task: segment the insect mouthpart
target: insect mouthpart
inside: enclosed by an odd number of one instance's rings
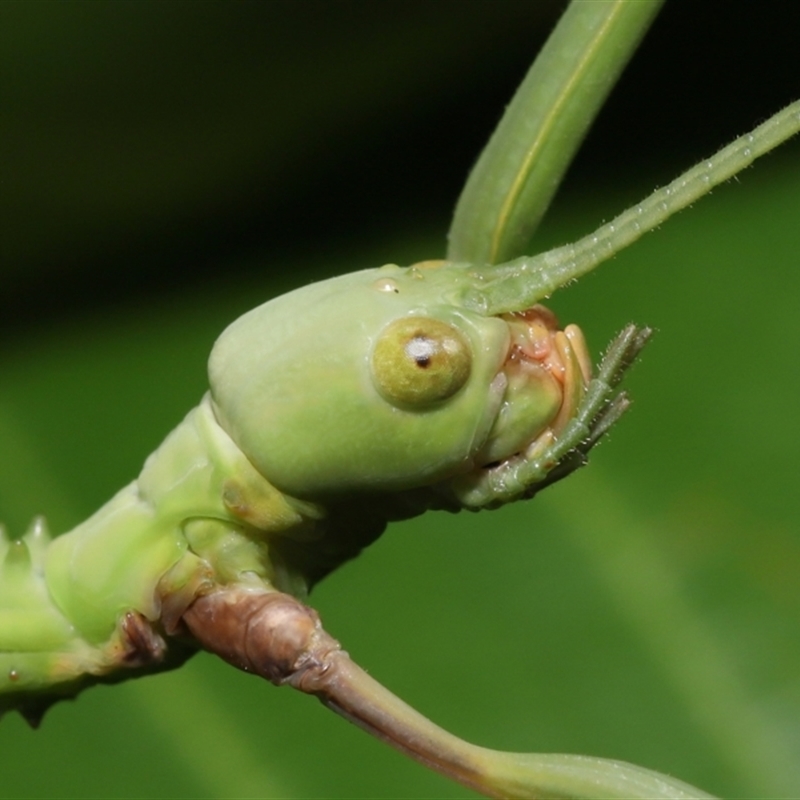
[[[551,442],[573,416],[591,378],[591,361],[581,329],[571,324],[561,331],[554,313],[540,304],[525,311],[506,314],[499,316],[508,325],[510,337],[508,352],[500,371],[506,381],[506,389],[495,423],[478,457],[478,462],[484,465],[494,464],[534,447],[544,439]]]

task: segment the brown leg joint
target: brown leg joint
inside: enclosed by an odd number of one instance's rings
[[[323,630],[316,612],[288,594],[240,587],[224,587],[198,598],[183,615],[183,619],[192,634],[202,646],[243,671],[255,673],[277,685],[288,684],[302,691],[316,695],[325,685],[324,677],[329,668],[332,655],[341,650],[340,644]]]

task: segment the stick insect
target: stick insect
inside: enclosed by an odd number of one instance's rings
[[[450,476],[453,469],[449,464],[444,473],[434,472],[426,478],[425,487],[432,480],[438,487],[435,499],[420,497],[419,486],[406,484],[406,478],[392,474],[379,488],[402,500],[401,507],[389,510],[391,516],[403,517],[423,507],[452,507],[454,503],[468,507],[489,505],[533,493],[581,462],[589,448],[616,418],[624,403],[604,405],[624,368],[643,343],[643,336],[631,328],[618,340],[600,370],[600,383],[590,384],[579,334],[573,329],[559,339],[546,312],[530,311],[539,299],[598,262],[598,252],[606,254],[627,243],[625,231],[633,238],[693,198],[686,188],[692,183],[684,181],[670,186],[668,191],[654,197],[583,242],[577,249],[557,251],[540,260],[526,260],[481,270],[474,265],[466,268],[426,264],[408,272],[390,268],[367,276],[369,288],[384,293],[390,300],[395,295],[413,295],[416,287],[434,285],[442,278],[447,288],[446,300],[462,315],[471,314],[490,319],[527,310],[526,316],[504,321],[506,325],[519,325],[523,331],[516,335],[520,349],[547,350],[558,352],[561,360],[547,369],[548,377],[561,370],[569,376],[557,390],[539,391],[523,417],[527,420],[539,413],[521,439],[515,419],[508,427],[492,427],[479,437],[484,444],[479,465],[483,470],[479,479],[453,482],[441,490],[442,475]],[[259,480],[248,471],[248,463],[256,464],[258,474],[273,473],[276,467],[259,464],[260,458],[255,452],[247,452],[248,462],[227,461],[226,444],[215,443],[222,453],[212,459],[214,465],[223,464],[229,473],[247,474],[244,481],[220,487],[224,507],[232,516],[227,522],[262,528],[266,517],[270,531],[290,532],[275,550],[281,557],[269,559],[271,571],[264,573],[253,567],[253,558],[261,559],[264,555],[247,552],[249,544],[231,543],[208,531],[185,531],[188,552],[182,542],[169,544],[190,553],[192,563],[188,566],[171,551],[155,570],[147,563],[144,571],[156,573],[160,584],[171,569],[181,565],[167,581],[168,587],[161,597],[162,609],[174,604],[168,613],[154,611],[146,597],[132,602],[123,585],[124,603],[113,612],[115,634],[125,641],[125,647],[135,640],[141,648],[123,653],[123,659],[132,666],[141,655],[158,659],[162,642],[150,638],[152,633],[136,619],[125,616],[125,629],[117,626],[123,606],[130,606],[148,620],[159,619],[167,628],[178,630],[178,622],[195,613],[202,614],[202,603],[197,597],[213,599],[216,595],[215,584],[227,586],[241,582],[241,572],[257,577],[253,586],[244,581],[248,594],[264,578],[290,594],[303,596],[306,584],[317,580],[341,560],[360,548],[362,541],[345,542],[341,553],[327,546],[324,532],[321,547],[315,521],[330,511],[324,501],[316,506],[312,498],[335,496],[343,490],[338,486],[332,487],[318,471],[316,459],[311,473],[309,465],[298,465],[298,473],[280,478],[282,496],[289,498],[287,507],[280,498],[256,496],[263,506],[259,511],[250,491]],[[373,386],[381,397],[401,409],[417,403],[442,403],[456,396],[465,397],[463,389],[477,367],[458,367],[431,391],[439,392],[432,402],[427,394],[421,399],[400,378],[400,389],[396,389],[392,354],[384,355],[382,342],[387,341],[376,334],[370,364]],[[214,408],[207,404],[188,426],[192,436],[205,437],[215,418],[226,417],[225,432],[238,431],[232,439],[250,439],[263,429],[247,430],[247,419],[239,417],[238,405],[250,399],[237,386],[228,398],[225,387],[236,383],[223,377],[218,385]],[[66,614],[68,621],[90,631],[89,638],[103,638],[104,632],[95,633],[92,629],[96,600],[71,595],[74,578],[62,580],[62,589],[55,589],[58,578],[48,578],[47,591],[65,598],[54,605],[45,603],[37,607],[51,617],[43,623],[58,624],[58,615],[74,600],[73,611]],[[34,594],[24,571],[25,549],[35,562],[43,528],[34,526],[26,539],[8,539],[6,586],[33,601]],[[33,660],[17,668],[12,665],[8,671],[11,705],[19,704],[31,717],[40,709],[39,700],[50,701],[46,694],[40,698],[36,691],[28,694],[19,691],[30,671],[34,678],[61,689],[48,664],[41,673]],[[777,131],[777,138],[787,135],[797,110],[791,110],[770,128],[760,129],[751,140],[742,140],[729,152],[734,169],[738,170],[752,157],[759,155],[758,149],[772,144],[770,131]],[[237,332],[252,323],[258,328],[257,316],[251,316],[220,341],[212,373],[223,374],[235,363],[234,353],[253,350],[250,333],[242,340]],[[465,333],[453,334],[452,318],[447,333],[442,339],[426,330],[409,332],[402,325],[398,334],[392,323],[377,326],[389,336],[411,336],[411,342],[442,341],[444,351],[452,350],[458,358],[473,343],[464,341]],[[696,173],[694,184],[703,190],[726,178],[727,174],[720,166],[724,158],[711,160]],[[201,641],[235,661],[240,661],[240,655],[232,654],[226,645],[203,638],[214,626],[204,624],[195,630],[189,620],[190,631]],[[500,467],[519,452],[522,440],[531,448],[527,461],[530,470],[504,472]],[[134,592],[142,592],[146,582],[127,572],[125,577],[116,574],[112,583],[118,588],[129,580]],[[375,475],[345,477],[346,493]],[[139,492],[161,465],[157,459],[135,489]],[[120,664],[115,662],[95,667],[93,662],[87,670],[101,674],[108,666],[112,675]],[[338,480],[347,475],[347,462],[336,462],[335,474]],[[91,645],[88,660],[109,657],[105,650],[99,654]],[[279,601],[290,603],[288,608],[281,606],[281,614],[293,612],[299,608],[282,596]],[[211,572],[198,569],[194,557],[214,566]],[[75,564],[78,559],[61,556],[52,559],[54,563]],[[65,548],[79,541],[79,536],[59,538]],[[269,455],[277,452],[278,443],[270,441],[263,451]],[[219,552],[226,549],[234,555],[229,562],[219,556]],[[579,422],[575,434],[568,432],[570,420]],[[250,376],[254,368],[253,364],[238,368]],[[412,471],[418,476],[425,467],[416,463]],[[121,639],[114,639],[112,648],[117,655]],[[284,453],[281,464],[291,463],[290,453]],[[572,393],[575,397],[573,404],[562,400]],[[294,295],[306,304],[310,295]],[[380,504],[388,508],[392,504],[383,496]],[[419,435],[426,441],[431,433],[423,430]],[[217,506],[211,516],[216,519],[221,512]],[[363,409],[356,409],[359,420],[363,420]],[[338,508],[339,500],[329,501],[332,508]],[[19,575],[20,586],[14,586],[14,575]],[[532,282],[528,276],[532,273],[541,276]],[[607,251],[598,251],[606,242],[610,243]],[[121,496],[120,504],[126,505],[129,497]],[[506,375],[508,385],[515,383],[511,375]],[[80,670],[86,671],[86,661],[80,661]],[[362,535],[367,539],[373,535],[371,529]],[[98,625],[108,629],[107,618]],[[290,305],[285,313],[296,316]],[[145,594],[152,595],[152,581]],[[422,308],[416,297],[414,309]],[[482,479],[489,474],[494,477],[488,482]],[[590,401],[592,391],[597,391],[597,397]],[[88,587],[90,580],[86,573],[84,582]],[[411,318],[420,317],[420,313],[410,313]],[[184,654],[178,645],[178,659]],[[586,253],[586,261],[581,261],[582,251]],[[547,376],[542,376],[542,383],[547,385]],[[66,681],[66,691],[74,688]],[[345,286],[348,293],[355,284]],[[159,482],[165,474],[156,474]],[[438,304],[445,302],[440,294]],[[411,279],[408,287],[402,282]],[[341,541],[338,534],[332,541]],[[406,308],[404,320],[410,315]]]

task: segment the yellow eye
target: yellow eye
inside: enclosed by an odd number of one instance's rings
[[[431,404],[451,397],[467,382],[471,367],[471,355],[469,343],[457,329],[441,321],[424,317],[405,317],[390,323],[380,334],[372,354],[372,374],[376,388],[386,399],[395,404],[418,406]]]

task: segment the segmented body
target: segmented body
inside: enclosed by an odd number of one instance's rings
[[[139,476],[86,521],[51,542],[41,519],[19,540],[4,538],[0,582],[0,711],[17,707],[34,720],[52,701],[94,682],[122,679],[133,670],[156,671],[180,664],[198,645],[181,643],[181,617],[195,599],[219,586],[249,586],[305,597],[310,586],[377,537],[389,521],[409,518],[432,508],[481,507],[525,494],[560,461],[551,455],[556,436],[575,419],[590,380],[590,362],[579,329],[559,330],[554,315],[537,305],[523,312],[488,316],[457,306],[463,287],[482,281],[463,265],[429,262],[405,269],[393,265],[355,273],[308,286],[259,307],[231,325],[218,340],[210,360],[211,391],[147,460]],[[317,374],[318,381],[310,387],[301,380]],[[336,337],[320,337],[319,331],[336,331]],[[578,438],[589,431],[585,419]]]
[[[277,534],[301,523],[309,504],[294,504],[259,475],[215,419],[208,395],[147,460],[139,477],[73,531],[51,540],[42,519],[36,520],[23,538],[0,538],[0,710],[30,704],[33,713],[53,696],[73,692],[85,682],[135,667],[153,670],[172,667],[186,658],[185,651],[169,652],[161,638],[206,583],[239,579],[246,574],[285,590],[297,591],[299,584],[286,573],[278,575],[269,554],[269,534]]]

